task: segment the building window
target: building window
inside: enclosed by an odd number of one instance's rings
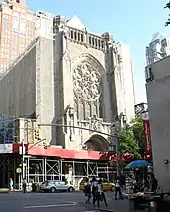
[[[94,47],[94,38],[92,38],[92,44]]]
[[[104,48],[104,44],[102,40],[101,43],[101,47]]]
[[[73,31],[71,31],[71,39],[73,39]]]
[[[89,43],[91,46],[91,37],[89,37]]]
[[[23,34],[25,34],[26,30],[26,21],[22,19],[20,21],[20,32]]]
[[[74,35],[74,39],[77,40],[77,32],[75,30]]]
[[[78,31],[78,41],[80,41],[80,33]]]
[[[81,34],[81,42],[83,42],[84,41],[83,36],[83,34]]]
[[[98,40],[98,45],[100,49],[100,40]]]
[[[19,30],[19,21],[18,17],[14,17],[13,22],[13,28],[14,32],[18,32]]]
[[[98,44],[97,46],[98,42],[97,44],[97,39],[95,39],[95,45],[97,48]]]

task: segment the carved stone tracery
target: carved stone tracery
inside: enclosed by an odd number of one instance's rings
[[[74,90],[77,95],[82,99],[86,101],[94,101],[98,99],[99,99],[101,90],[100,87],[101,76],[99,72],[99,70],[97,70],[93,67],[86,61],[84,61],[84,62],[78,65],[73,71],[73,76]]]
[[[77,58],[73,61],[72,68],[73,66],[72,73],[73,80],[74,98],[74,102],[75,110],[77,113],[77,118],[81,120],[86,120],[94,115],[96,115],[100,118],[99,111],[99,105],[101,94],[102,89],[101,88],[101,83],[102,75],[104,72],[104,70],[102,66],[98,60],[91,55],[87,54],[83,54]]]

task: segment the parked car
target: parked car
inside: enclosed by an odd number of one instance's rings
[[[48,180],[44,182],[43,182],[40,187],[40,190],[46,192],[50,192],[52,193],[66,191],[71,192],[75,191],[75,187],[73,185],[69,184],[68,183],[64,181],[54,180]]]
[[[114,191],[115,187],[115,184],[111,182],[104,178],[102,178],[103,190],[106,191]],[[83,178],[80,183],[79,188],[80,190],[84,190],[84,186],[85,180],[87,178]],[[93,178],[89,178],[89,181],[93,180],[91,179]],[[99,180],[99,178],[96,179]]]

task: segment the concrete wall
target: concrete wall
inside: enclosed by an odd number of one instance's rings
[[[134,110],[135,100],[134,85],[133,74],[132,63],[129,46],[125,44],[121,44],[120,49],[121,47],[121,54],[122,58],[121,71],[123,83],[122,82],[123,92],[123,96],[124,100],[122,106],[123,104],[124,115],[125,113],[128,122],[130,122],[133,117],[134,119],[135,114]]]
[[[159,182],[161,187],[165,190],[170,191],[170,134],[170,57],[165,58],[165,59],[151,65],[147,69],[151,68],[152,73],[154,78],[153,81],[148,82],[146,86],[148,103],[149,114],[151,126],[151,131],[152,145],[153,155],[154,171]],[[169,164],[165,164],[163,160],[169,160]]]
[[[20,58],[19,62],[13,66],[0,82],[0,113],[4,115],[20,117],[21,116],[30,115],[34,113],[35,111],[35,98],[36,100],[35,94],[36,90],[35,87],[36,71],[35,73],[36,67],[36,50],[35,45],[33,45],[30,51],[26,52],[25,56],[22,58]]]
[[[36,112],[37,124],[52,124],[54,119],[54,76],[53,69],[54,65],[53,54],[53,39],[49,39],[40,37],[35,40],[34,44],[13,67],[12,66],[7,75],[1,80],[0,85],[0,112],[4,115],[20,117],[27,117]],[[46,127],[41,127],[41,131],[42,139],[46,138],[48,142],[52,144],[56,144],[56,136],[55,131],[52,127],[48,127],[44,126]]]
[[[39,61],[37,56],[37,69],[36,90],[40,92],[36,92],[38,106],[36,103],[37,119],[37,123],[46,124],[52,124],[54,120],[55,116],[55,106],[54,95],[55,97],[54,90],[54,64],[55,62],[53,58],[53,39],[49,39],[41,37],[39,37],[39,44],[37,44],[37,55],[39,55]],[[52,127],[43,126],[45,127],[41,127],[41,131],[42,133],[43,139],[46,138],[49,143],[56,145],[56,138],[55,129]]]

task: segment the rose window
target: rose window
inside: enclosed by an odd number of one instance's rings
[[[73,71],[73,75],[74,89],[75,93],[81,98],[87,101],[94,101],[98,99],[100,95],[100,81],[101,77],[98,70],[96,70],[91,66],[85,62],[76,67]]]

